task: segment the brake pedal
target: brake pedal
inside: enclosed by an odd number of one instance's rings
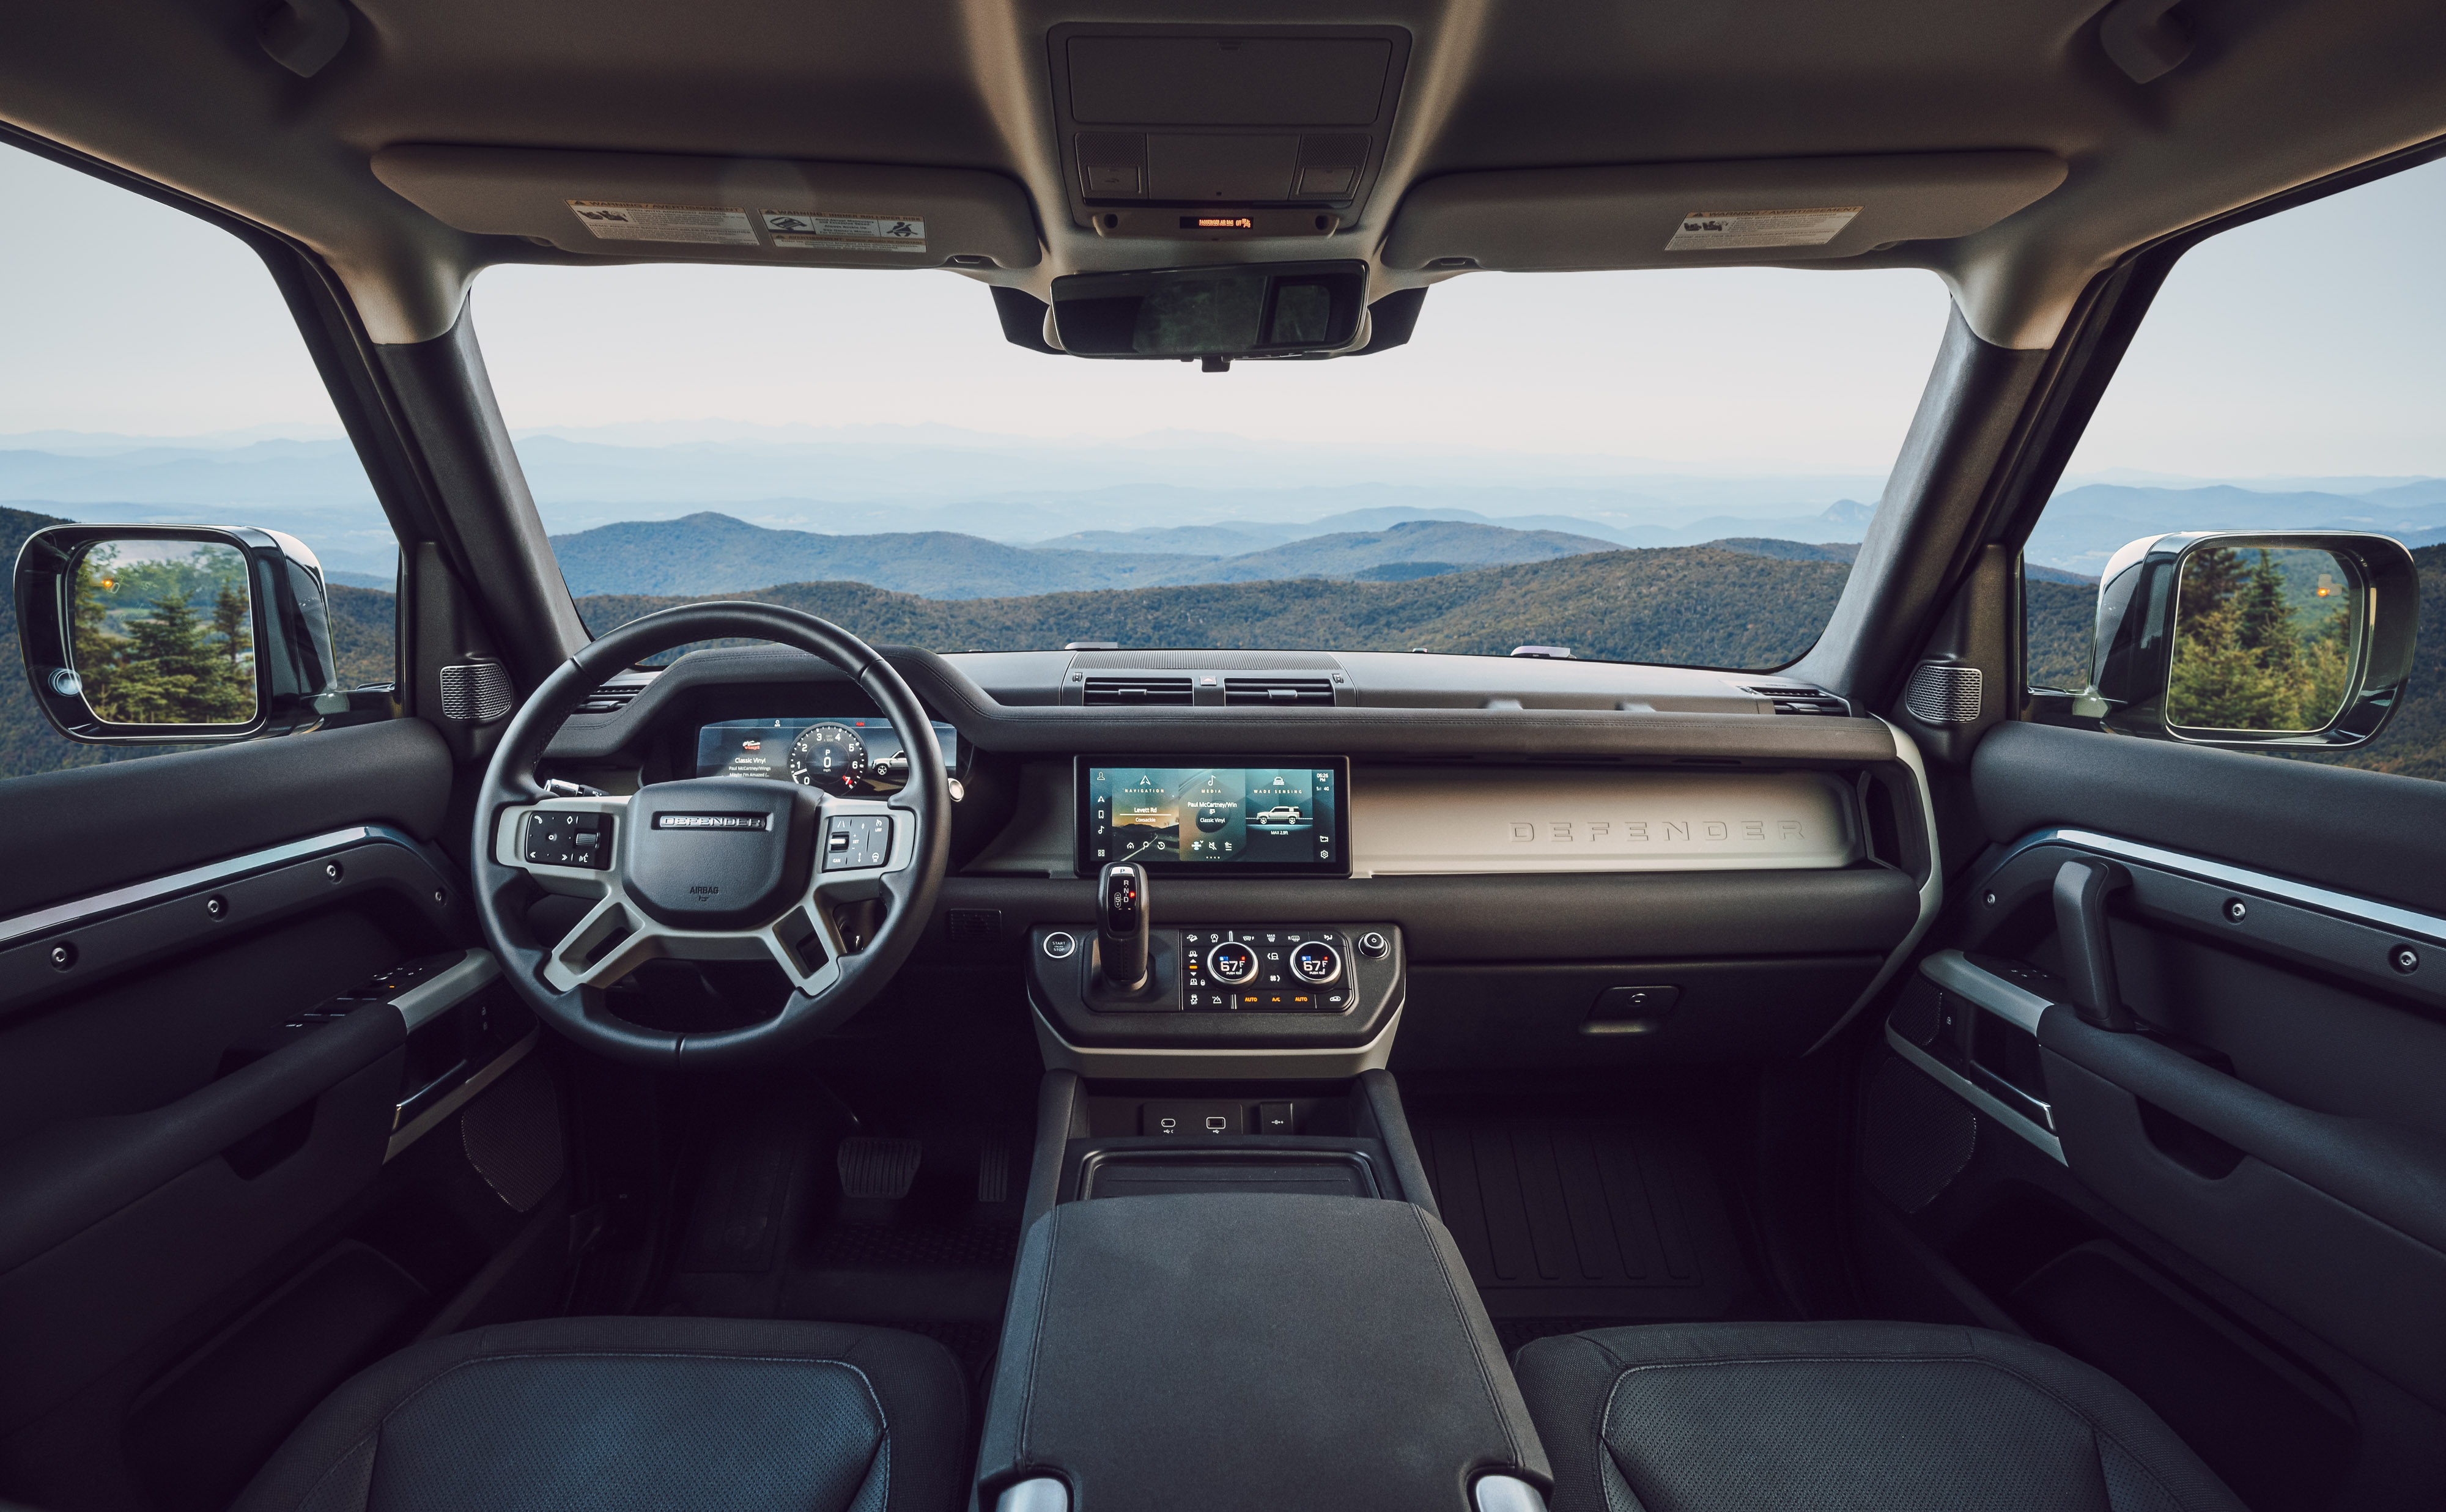
[[[842,1194],[846,1198],[897,1200],[910,1192],[922,1158],[923,1143],[916,1139],[854,1135],[840,1141],[836,1163]]]

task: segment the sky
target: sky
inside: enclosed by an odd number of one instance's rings
[[[1883,470],[1898,449],[1947,317],[1943,286],[1922,271],[1739,270],[1458,277],[1431,290],[1412,345],[1356,362],[1244,364],[1220,376],[1177,364],[1089,363],[1037,354],[1003,343],[986,289],[956,275],[666,266],[590,269],[499,268],[478,279],[473,319],[513,429],[704,419],[820,425],[935,423],[1043,438],[1103,439],[1188,429],[1289,441],[1606,454],[1715,471]],[[2435,255],[2446,239],[2446,162],[2212,239],[2177,267],[2074,462],[2075,474],[2123,468],[2199,477],[2446,474],[2446,299]],[[0,282],[16,305],[0,333],[0,434],[57,430],[181,436],[258,428],[335,434],[330,407],[265,272],[250,252],[213,227],[23,154],[0,147]]]

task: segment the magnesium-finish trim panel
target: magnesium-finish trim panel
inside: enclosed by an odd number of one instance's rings
[[[1349,797],[1354,876],[1491,873],[1579,873],[1730,870],[1805,870],[1844,868],[1860,858],[1849,788],[1826,773],[1586,772],[1530,769],[1494,772],[1424,768],[1372,767],[1353,778]]]
[[[453,765],[446,745],[431,727],[412,718],[362,726],[23,776],[0,784],[0,916],[101,892],[117,885],[349,825],[384,824],[423,840],[436,834],[448,802]]]
[[[2213,850],[2213,858],[2446,916],[2446,867],[2439,866],[2439,835],[2446,835],[2446,783],[2118,736],[2006,722],[1983,738],[1972,760],[1972,787],[1988,838],[2001,846],[2049,827],[2073,827],[2188,851]]]
[[[91,989],[103,982],[286,920],[341,905],[385,905],[393,924],[413,925],[435,941],[471,937],[475,924],[450,864],[437,851],[393,828],[359,825],[236,856],[0,921],[0,1019],[11,1018],[36,1004]]]

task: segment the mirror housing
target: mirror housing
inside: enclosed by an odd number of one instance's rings
[[[1232,360],[1320,357],[1350,352],[1368,344],[1367,265],[1357,260],[1226,265],[1072,275],[1052,281],[1046,344],[1077,357],[1228,363]]]
[[[59,734],[82,743],[110,745],[218,744],[310,730],[349,708],[348,695],[338,687],[324,579],[318,559],[303,543],[280,532],[246,527],[76,524],[44,528],[27,538],[16,560],[13,588],[21,648],[36,702]],[[112,542],[211,545],[235,551],[245,565],[254,692],[252,717],[241,722],[199,724],[121,723],[101,717],[87,699],[76,658],[74,629],[77,565],[87,551]]]
[[[2296,748],[2336,750],[2362,745],[2378,737],[2398,705],[2412,669],[2418,622],[2418,572],[2408,550],[2390,536],[2345,532],[2209,532],[2166,533],[2133,541],[2115,553],[2100,575],[2089,686],[2075,701],[2073,714],[2116,733],[2238,749]],[[2247,730],[2178,725],[2170,719],[2169,694],[2173,679],[2179,589],[2185,562],[2210,549],[2322,551],[2333,555],[2350,578],[2344,621],[2352,637],[2342,700],[2324,727],[2307,730]]]

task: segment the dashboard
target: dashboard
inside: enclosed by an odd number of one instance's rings
[[[721,720],[701,725],[697,737],[694,776],[755,777],[792,782],[842,796],[878,796],[900,791],[910,775],[906,742],[890,720],[853,717],[780,717]],[[958,769],[958,735],[954,726],[936,720],[931,726],[948,769]]]
[[[928,946],[906,968],[988,1020],[1030,999],[1046,1062],[1110,1076],[1339,1074],[1383,1060],[1397,1013],[1403,1066],[1630,1064],[1804,1054],[1849,1013],[1934,916],[1943,876],[1916,739],[1789,677],[1547,660],[1383,653],[1064,651],[940,654],[883,647],[923,706],[952,777],[949,858]],[[618,793],[694,775],[748,776],[858,798],[896,794],[909,779],[904,736],[847,673],[781,647],[714,647],[613,677],[600,704],[570,718],[546,755],[547,774]],[[1177,995],[1118,1005],[1070,1001],[1090,955],[1097,870],[1124,858],[1158,873],[1153,908]],[[1343,957],[1348,981],[1231,980],[1211,959],[1215,942],[1290,959],[1315,934]]]

